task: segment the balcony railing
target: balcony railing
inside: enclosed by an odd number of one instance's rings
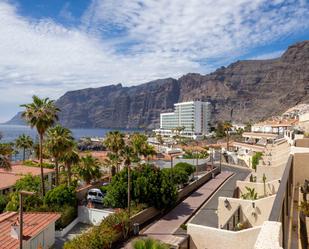
[[[288,248],[290,234],[291,232],[291,226],[290,222],[292,222],[290,218],[293,201],[294,194],[293,175],[293,157],[294,156],[290,155],[285,168],[273,206],[269,217],[269,221],[274,221],[282,223],[282,244],[283,248]]]

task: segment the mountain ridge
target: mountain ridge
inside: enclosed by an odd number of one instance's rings
[[[156,128],[159,124],[159,116],[161,112],[173,111],[173,103],[198,99],[211,101],[214,120],[233,120],[237,122],[254,121],[278,114],[297,104],[309,102],[309,41],[303,41],[290,46],[279,58],[266,60],[249,60],[237,61],[226,67],[221,67],[205,76],[198,73],[189,73],[177,79],[171,78],[154,80],[140,85],[126,86],[119,84],[105,86],[97,88],[89,88],[67,92],[55,102],[61,108],[60,121],[63,125],[72,128]],[[19,119],[18,114],[7,124],[16,124]]]

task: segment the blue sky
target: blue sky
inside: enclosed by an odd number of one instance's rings
[[[135,85],[158,78],[173,77],[177,78],[184,74],[191,72],[205,74],[221,66],[225,66],[234,61],[242,59],[265,59],[279,57],[288,46],[298,41],[309,40],[309,0],[215,0],[132,0],[128,1],[114,0],[0,0],[0,122],[8,119],[20,110],[19,105],[28,102],[33,94],[57,98],[69,90],[120,83],[127,85]]]

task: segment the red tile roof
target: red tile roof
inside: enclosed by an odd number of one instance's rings
[[[24,213],[24,219],[23,234],[24,240],[28,240],[36,236],[46,228],[53,222],[60,218],[60,214],[56,213],[52,213],[46,212],[47,213],[39,212],[30,212],[28,213]],[[0,249],[18,249],[19,245],[19,241],[11,236],[11,225],[17,221],[18,216],[18,212],[6,212],[0,215]]]
[[[6,170],[2,168],[0,168],[0,190],[3,189],[9,188],[15,184],[17,180],[21,178],[25,175],[30,174],[34,176],[39,176],[40,174],[40,168],[38,167],[33,167],[16,164],[17,165],[12,165],[12,169],[10,170]],[[54,172],[54,169],[48,169],[44,168],[44,174],[48,174],[49,173]]]

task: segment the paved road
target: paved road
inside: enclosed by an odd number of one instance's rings
[[[221,173],[214,178],[209,181],[197,190],[192,193],[192,194],[179,204],[162,218],[153,224],[141,233],[141,234],[149,236],[162,241],[169,244],[173,245],[177,245],[183,238],[179,236],[172,235],[177,231],[181,224],[185,223],[196,211],[219,187],[225,181],[234,173],[225,171]]]
[[[218,198],[221,196],[228,197],[232,197],[235,189],[237,180],[243,180],[249,175],[251,171],[246,168],[236,167],[232,167],[222,164],[222,172],[230,172],[235,174],[226,181],[222,187],[212,196],[210,200],[205,203],[204,205],[197,213],[190,222],[194,224],[203,225],[212,227],[217,228],[218,226],[218,218],[217,214],[218,202]]]

